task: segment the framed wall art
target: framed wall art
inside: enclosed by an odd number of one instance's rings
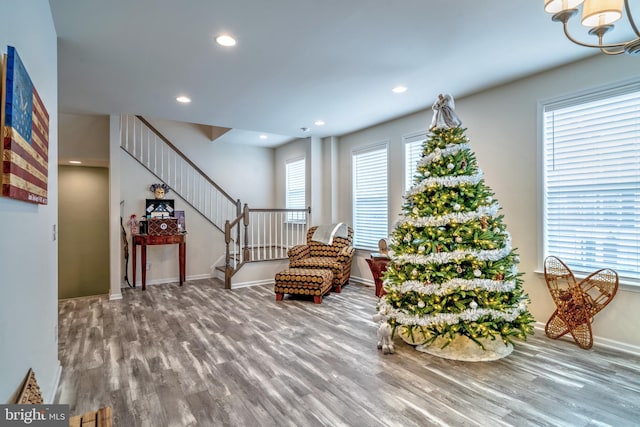
[[[47,204],[49,124],[49,115],[16,49],[9,45],[2,61],[0,121],[2,126],[1,163],[1,192],[3,196],[38,204]]]

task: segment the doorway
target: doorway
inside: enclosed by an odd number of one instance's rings
[[[109,168],[101,167],[62,166],[58,168],[59,191],[58,246],[58,299],[95,295],[108,294],[110,280],[109,259]]]

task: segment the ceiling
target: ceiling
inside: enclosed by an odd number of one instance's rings
[[[440,92],[460,97],[593,54],[593,50],[575,46],[563,36],[561,25],[553,22],[543,10],[543,1],[463,0],[107,0],[49,0],[58,37],[59,111],[65,113],[118,114],[125,111],[149,117],[231,128],[220,140],[273,147],[295,138],[338,136],[429,107]],[[237,39],[237,46],[229,49],[215,44],[214,37],[228,32]],[[174,100],[179,95],[188,95],[193,101],[185,106]],[[401,84],[409,89],[400,95],[390,89]],[[324,120],[325,126],[315,126],[315,120]],[[266,133],[267,140],[257,138]]]

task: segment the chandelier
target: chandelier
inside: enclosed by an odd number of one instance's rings
[[[564,32],[567,38],[574,43],[582,46],[600,49],[604,54],[613,55],[624,53],[631,55],[640,55],[640,32],[633,19],[628,0],[544,0],[544,8],[546,12],[553,13],[552,21],[563,22]],[[603,36],[614,28],[614,22],[618,21],[623,15],[623,6],[629,23],[635,34],[635,38],[625,42],[607,44],[603,43]],[[582,25],[589,28],[589,34],[598,37],[598,44],[585,43],[576,39],[568,32],[568,21],[579,12],[578,8],[582,3]]]

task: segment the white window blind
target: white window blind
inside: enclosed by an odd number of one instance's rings
[[[305,207],[305,159],[303,158],[286,162],[286,187],[285,204],[287,209],[304,209]],[[304,222],[304,217],[306,216],[293,212],[289,212],[287,215],[287,221],[292,222]]]
[[[423,150],[423,145],[427,138],[427,132],[425,131],[403,137],[404,147],[404,158],[405,156],[404,169],[405,176],[404,185],[404,191],[407,192],[413,185],[413,178],[416,171],[416,163],[422,158]]]
[[[544,256],[553,255],[559,257],[573,269],[585,273],[606,267],[614,269],[627,283],[640,284],[640,82],[543,105],[543,162]]]
[[[387,143],[352,152],[353,212],[354,247],[365,249],[377,249],[379,239],[388,238],[388,154]]]

